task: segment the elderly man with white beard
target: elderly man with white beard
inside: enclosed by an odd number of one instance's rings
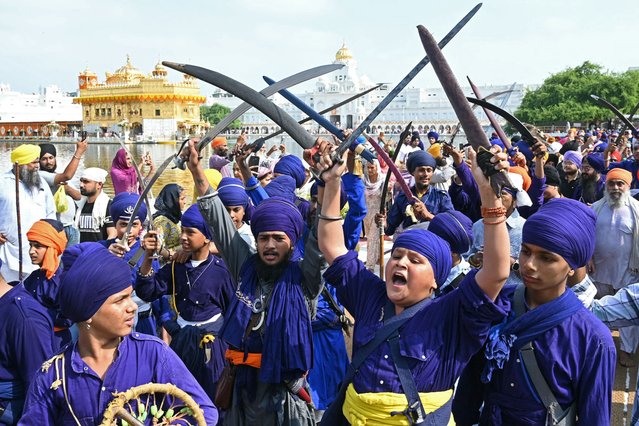
[[[39,174],[39,167],[40,147],[36,145],[24,144],[14,149],[11,153],[11,160],[13,164],[18,163],[20,219],[22,235],[22,264],[23,276],[19,278],[19,270],[20,266],[18,236],[18,224],[16,206],[16,176],[14,170],[9,170],[0,175],[0,258],[2,265],[0,272],[7,282],[18,281],[27,276],[35,269],[37,269],[37,265],[32,265],[28,257],[29,245],[26,233],[37,220],[44,219],[56,219],[56,212],[52,194],[49,187]]]
[[[599,297],[615,294],[618,290],[631,284],[639,282],[639,202],[630,196],[630,186],[632,182],[632,174],[628,171],[620,168],[616,168],[609,171],[606,177],[606,182],[604,198],[594,203],[592,207],[597,216],[594,254],[591,263],[591,276],[597,288]],[[633,326],[620,329],[621,342],[619,356],[619,363],[628,368],[637,364],[633,354],[639,343],[639,327]]]

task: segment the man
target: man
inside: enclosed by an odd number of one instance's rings
[[[604,194],[605,184],[605,172],[604,159],[602,153],[591,153],[584,158],[582,162],[582,172],[580,182],[574,191],[573,198],[588,205],[591,205],[602,198]]]
[[[225,315],[224,325],[219,335],[230,344],[226,357],[236,368],[236,379],[232,390],[233,398],[225,418],[226,424],[313,425],[314,421],[310,398],[304,378],[312,366],[312,340],[311,319],[317,297],[321,291],[320,258],[315,237],[309,236],[303,261],[296,258],[293,249],[301,236],[304,224],[301,214],[295,205],[279,197],[270,198],[262,202],[252,214],[251,228],[257,243],[257,254],[253,256],[247,243],[237,234],[237,230],[216,192],[211,190],[200,165],[193,141],[189,141],[188,151],[183,151],[182,156],[188,155],[188,166],[199,192],[206,195],[198,199],[199,208],[209,227],[213,238],[237,286],[237,291]]]
[[[607,169],[620,168],[627,170],[631,173],[632,177],[631,189],[639,189],[639,143],[636,139],[632,144],[632,158],[629,158],[623,161],[610,163],[610,158],[616,146],[615,144],[609,144],[608,149],[604,153],[604,164]]]
[[[74,176],[80,163],[80,161],[88,146],[87,142],[84,139],[76,143],[76,149],[69,163],[62,173],[56,173],[57,163],[57,151],[55,145],[45,143],[39,145],[41,150],[40,157],[40,174],[48,184],[52,194],[55,194],[60,186],[64,186],[65,192],[68,187],[68,183]],[[68,192],[66,196],[68,206],[66,211],[57,213],[58,219],[63,224],[69,245],[74,245],[79,243],[79,232],[75,224],[75,220],[76,206],[73,198]],[[73,195],[78,191],[72,190]]]
[[[217,136],[211,143],[211,148],[213,149],[213,153],[209,159],[209,168],[217,170],[221,172],[223,177],[233,177],[232,169],[228,166],[231,162],[228,158],[228,146],[226,137]]]
[[[24,287],[15,282],[9,283],[0,275],[0,338],[0,425],[14,425],[21,417],[25,396],[35,373],[43,362],[50,357],[54,350],[53,343],[53,325],[44,307],[31,297]]]
[[[16,209],[16,177],[13,169],[0,176],[0,259],[3,263],[0,273],[9,281],[20,281],[37,268],[28,259],[29,244],[26,233],[36,221],[46,218],[51,219],[56,219],[55,207],[52,194],[43,178],[38,174],[39,166],[40,147],[36,145],[25,144],[17,147],[11,153],[11,162],[19,165],[18,176],[19,184],[20,223],[19,224]],[[20,256],[20,252],[18,242],[18,226],[21,226],[22,252],[22,260]],[[19,277],[20,264],[22,264],[23,277]]]
[[[632,182],[632,177],[630,172],[619,167],[608,172],[606,182],[604,198],[593,205],[593,209],[597,215],[595,241],[595,250],[591,264],[591,276],[598,290],[598,297],[614,294],[620,289],[630,284],[639,282],[639,202],[630,197],[630,186]],[[620,334],[621,339],[619,361],[622,366],[631,366],[636,365],[636,361],[632,355],[639,344],[639,328],[634,326],[621,329]]]
[[[80,178],[80,192],[82,196],[78,204],[78,210],[76,214],[75,222],[79,229],[80,233],[80,242],[95,242],[116,237],[116,230],[109,214],[111,201],[107,194],[103,192],[103,187],[107,174],[105,170],[96,167],[92,167],[84,170]]]
[[[412,193],[420,200],[411,205],[405,193],[399,193],[389,213],[385,230],[385,235],[393,235],[400,224],[405,229],[416,223],[432,220],[438,213],[454,210],[450,197],[446,191],[434,188],[429,184],[437,165],[432,155],[424,151],[419,150],[410,154],[407,159],[407,169],[414,179],[415,184],[411,189]],[[383,216],[378,213],[378,223]]]
[[[566,198],[574,198],[574,193],[576,188],[580,181],[581,173],[580,171],[582,166],[582,155],[576,151],[567,151],[564,155],[561,171],[564,173],[560,173],[561,181],[559,186],[559,190]]]

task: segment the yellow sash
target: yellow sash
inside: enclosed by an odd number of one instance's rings
[[[381,393],[366,393],[358,394],[351,383],[347,389],[343,406],[343,414],[350,424],[356,426],[399,426],[409,425],[408,420],[405,415],[401,415],[390,416],[389,413],[395,411],[404,411],[407,407],[407,400],[405,395],[387,392]],[[424,409],[427,414],[432,412],[445,404],[452,397],[453,389],[445,391],[422,393],[419,394]],[[455,425],[452,415],[448,422],[448,426],[453,426]]]

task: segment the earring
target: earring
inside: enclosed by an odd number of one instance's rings
[[[89,323],[85,323],[85,326],[86,330],[90,330],[91,329],[91,325]]]

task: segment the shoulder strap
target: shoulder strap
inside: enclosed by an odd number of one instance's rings
[[[512,304],[513,302],[513,310],[517,316],[515,317],[519,317],[526,312],[525,301],[525,284],[518,284],[514,293]]]
[[[135,253],[133,255],[128,261],[128,263],[131,268],[135,268],[135,267],[145,251],[142,247],[139,247]]]
[[[350,320],[340,308],[325,284],[323,287],[321,294],[327,302],[331,310],[338,318],[340,322],[345,333],[350,337],[350,327],[352,324]]]

